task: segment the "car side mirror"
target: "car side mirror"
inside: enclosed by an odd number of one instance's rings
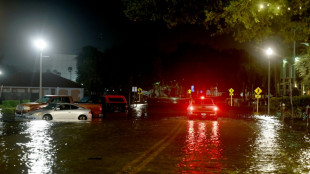
[[[59,108],[54,109],[57,111],[58,111],[61,109]]]

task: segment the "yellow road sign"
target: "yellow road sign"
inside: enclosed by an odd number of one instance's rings
[[[263,91],[258,87],[254,90],[257,95],[258,95]]]
[[[138,88],[138,94],[142,94],[142,88]]]
[[[233,93],[234,91],[231,87],[229,90],[230,93]]]
[[[188,94],[191,94],[191,89],[189,89],[188,92]]]
[[[232,96],[235,94],[231,93],[228,95]]]
[[[261,95],[255,95],[255,98],[259,99],[260,97],[261,99]]]

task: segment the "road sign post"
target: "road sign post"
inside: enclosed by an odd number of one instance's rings
[[[139,97],[139,102],[141,102],[141,100],[142,88],[139,88],[137,89]]]
[[[234,91],[231,87],[229,90],[231,98],[231,107],[232,105],[232,97],[234,94],[233,93]]]
[[[259,94],[263,91],[258,87],[253,91],[256,93],[255,98],[257,98],[257,113],[258,113],[259,99],[260,97],[261,99],[261,95]]]

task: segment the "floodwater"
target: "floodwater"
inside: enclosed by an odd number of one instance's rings
[[[202,120],[198,119],[190,120],[181,112],[156,109],[146,109],[144,105],[137,105],[127,116],[121,115],[110,115],[103,119],[94,119],[90,121],[52,121],[19,119],[9,115],[4,115],[0,120],[0,173],[124,173],[310,173],[310,137],[307,126],[290,122],[285,124],[279,117],[260,115],[253,115],[245,117],[227,117],[223,114],[216,120]]]

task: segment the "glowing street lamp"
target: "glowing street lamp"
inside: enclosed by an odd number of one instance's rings
[[[268,60],[268,116],[270,113],[270,57],[273,53],[273,50],[270,48],[269,47],[266,51],[267,56]]]
[[[45,41],[41,39],[37,40],[34,43],[36,47],[40,52],[40,83],[39,94],[39,98],[42,98],[42,54],[43,50],[47,47],[47,45]]]

